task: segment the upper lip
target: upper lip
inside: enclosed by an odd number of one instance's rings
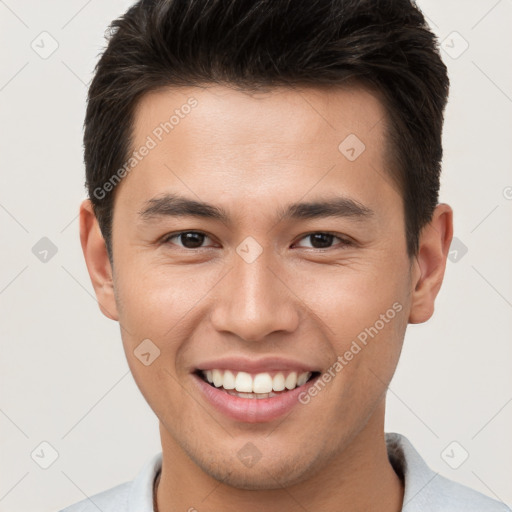
[[[319,372],[319,368],[312,365],[291,359],[276,356],[253,359],[242,357],[231,356],[218,359],[204,361],[196,366],[195,370],[211,370],[216,369],[241,371],[254,374],[276,371]]]

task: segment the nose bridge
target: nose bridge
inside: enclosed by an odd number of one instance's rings
[[[223,281],[222,290],[215,303],[212,319],[215,328],[220,331],[228,331],[247,341],[260,341],[273,332],[281,331],[291,332],[297,328],[298,322],[298,313],[291,294],[287,291],[287,287],[275,276],[280,274],[270,268],[276,266],[276,261],[269,251],[264,251],[254,259],[244,257],[242,243],[239,249],[240,253],[235,255],[232,269]]]

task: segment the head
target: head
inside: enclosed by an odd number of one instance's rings
[[[442,127],[449,82],[433,36],[416,6],[407,0],[366,1],[336,0],[289,2],[272,0],[183,2],[141,0],[112,25],[107,47],[99,61],[89,91],[84,140],[87,185],[90,199],[81,208],[81,238],[87,263],[102,312],[120,323],[126,354],[136,382],[160,420],[163,446],[181,453],[208,475],[241,488],[271,488],[276,485],[272,475],[288,475],[285,483],[298,482],[317,471],[364,433],[377,436],[382,427],[385,391],[396,367],[407,324],[426,321],[433,313],[434,300],[441,286],[452,229],[451,209],[438,203]],[[204,393],[204,376],[218,368],[269,374],[310,371],[312,380],[302,385],[300,402],[287,416],[265,417],[253,410],[244,421],[214,407]],[[250,467],[241,463],[240,448],[256,445],[261,461]],[[314,421],[314,431],[301,427]]]

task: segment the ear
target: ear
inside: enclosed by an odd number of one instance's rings
[[[80,210],[80,237],[82,248],[88,271],[97,299],[100,309],[104,315],[113,320],[118,320],[118,315],[114,292],[114,287],[112,275],[112,270],[107,251],[105,241],[101,233],[97,219],[94,213],[92,204],[90,200],[86,199],[81,203]]]
[[[447,258],[453,234],[453,212],[450,206],[446,204],[439,204],[434,211],[431,222],[422,229],[420,236],[418,253],[413,265],[412,280],[413,285],[409,323],[415,324],[425,322],[433,315],[435,299],[441,287],[445,271]]]

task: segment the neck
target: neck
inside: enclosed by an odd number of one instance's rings
[[[163,452],[162,468],[156,498],[159,512],[169,512],[173,510],[186,510],[204,512],[218,511],[233,512],[237,511],[256,512],[263,510],[270,512],[316,510],[320,509],[327,512],[380,510],[378,512],[397,512],[401,510],[404,490],[402,482],[393,469],[388,459],[383,427],[383,404],[381,414],[374,415],[367,424],[348,444],[343,450],[307,479],[291,486],[268,490],[248,490],[235,488],[217,481],[203,471],[180,448],[162,425],[160,426]]]

